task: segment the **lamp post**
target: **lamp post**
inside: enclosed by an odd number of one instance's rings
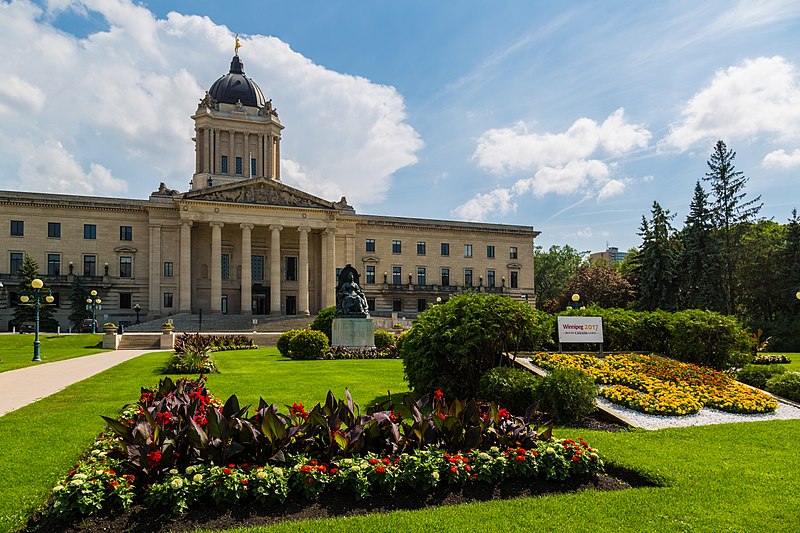
[[[574,293],[571,297],[572,303],[570,304],[573,309],[579,309],[580,307],[580,296],[578,293]]]
[[[438,296],[436,299],[436,304],[439,305],[442,303],[442,299],[441,296]]]
[[[136,314],[136,324],[139,324],[140,322],[140,316],[141,308],[140,304],[135,304],[134,306],[134,310]]]
[[[91,297],[86,299],[86,310],[92,312],[92,334],[96,333],[96,311],[102,309],[101,303],[101,299],[96,297],[98,293],[95,289],[90,292]]]
[[[33,346],[33,356],[32,361],[37,362],[41,362],[39,333],[40,325],[40,312],[41,300],[43,293],[43,280],[36,278],[31,281],[31,294],[24,294],[19,297],[22,304],[33,305],[35,309],[35,336]],[[46,304],[52,304],[55,298],[50,294],[48,289],[48,294],[44,297]],[[29,302],[33,297],[33,303]]]

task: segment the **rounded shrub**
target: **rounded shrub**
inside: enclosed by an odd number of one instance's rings
[[[334,305],[320,310],[319,312],[310,325],[310,329],[323,332],[327,337],[330,344],[332,337],[332,324],[335,314],[336,309]]]
[[[391,332],[387,331],[383,329],[379,329],[374,332],[374,340],[375,346],[377,350],[384,350],[391,346],[395,344],[395,335]]]
[[[293,336],[289,342],[289,357],[295,360],[306,360],[321,359],[329,346],[328,339],[323,332],[315,330],[308,329],[306,330],[300,330]]]
[[[745,365],[737,374],[736,380],[760,389],[765,389],[768,381],[775,376],[785,372],[785,367],[773,365]]]
[[[549,351],[557,346],[556,340],[557,336],[556,323],[556,316],[541,310],[534,309],[533,314],[534,318],[532,330],[532,349],[536,351]]]
[[[403,343],[406,338],[408,333],[411,330],[406,330],[404,331],[398,335],[396,335],[394,342],[396,347],[398,351],[399,352],[402,348]]]
[[[774,376],[769,379],[765,385],[766,390],[789,400],[800,402],[800,373],[783,373]]]
[[[465,292],[450,298],[447,302],[430,307],[418,316],[413,327],[402,342],[401,354],[406,378],[413,390],[420,394],[439,388],[448,395],[466,399],[476,397],[480,378],[486,371],[502,363],[503,353],[531,348],[533,333],[533,310],[529,305],[497,294]]]
[[[284,332],[280,335],[277,341],[276,346],[282,356],[290,357],[290,342],[296,335],[305,330],[299,329],[295,329]]]
[[[528,407],[536,402],[536,389],[540,378],[534,374],[523,369],[510,367],[496,367],[485,373],[480,379],[478,395],[479,400],[494,402],[506,408],[513,413],[519,415],[524,415]]]
[[[747,352],[752,350],[752,342],[739,319],[714,312],[693,309],[675,312],[669,315],[667,326],[670,335],[667,354],[682,361],[724,370],[729,367],[731,354],[739,352]]]
[[[596,409],[594,401],[598,391],[597,387],[592,378],[580,370],[572,368],[554,370],[539,381],[536,391],[536,399],[538,400],[540,409],[549,413],[557,420],[562,421],[576,420],[592,413]]]

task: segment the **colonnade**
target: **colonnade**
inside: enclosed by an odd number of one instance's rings
[[[280,136],[272,134],[253,133],[230,130],[224,131],[219,128],[205,127],[197,127],[196,135],[198,140],[197,144],[200,149],[196,150],[196,168],[198,173],[208,173],[214,175],[236,175],[235,162],[237,156],[242,158],[242,176],[250,176],[250,157],[254,158],[256,162],[256,171],[251,177],[264,177],[280,180],[280,150]],[[229,158],[227,171],[223,174],[220,161],[223,154]],[[223,153],[220,140],[226,132],[228,136],[228,149]],[[239,135],[242,148],[240,152],[236,152],[236,139]],[[256,136],[255,150],[251,150],[251,135]]]

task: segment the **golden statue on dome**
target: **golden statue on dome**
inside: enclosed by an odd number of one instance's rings
[[[234,51],[236,56],[238,56],[238,49],[242,46],[241,44],[237,33],[235,36],[235,42]]]

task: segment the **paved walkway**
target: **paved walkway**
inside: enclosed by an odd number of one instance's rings
[[[94,375],[125,361],[156,350],[119,350],[101,353],[38,365],[0,373],[0,416],[34,402],[57,392],[72,384]]]

